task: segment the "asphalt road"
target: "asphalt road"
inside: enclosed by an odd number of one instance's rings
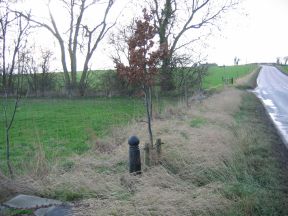
[[[256,95],[262,100],[265,107],[273,121],[281,136],[287,148],[288,148],[288,75],[286,75],[281,72],[276,68],[272,66],[263,66],[258,76],[257,82],[258,86],[255,90]]]

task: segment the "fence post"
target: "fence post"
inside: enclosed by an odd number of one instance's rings
[[[128,139],[129,149],[129,173],[141,174],[141,163],[140,154],[139,145],[140,141],[138,137],[136,136],[132,136]]]
[[[156,160],[156,164],[159,164],[160,162],[161,155],[162,151],[161,146],[162,144],[161,139],[157,139],[156,142],[155,147],[156,145],[156,156],[157,154],[156,158],[157,156]]]
[[[149,143],[145,143],[144,150],[144,160],[145,166],[150,166],[151,165],[150,160],[150,147]]]

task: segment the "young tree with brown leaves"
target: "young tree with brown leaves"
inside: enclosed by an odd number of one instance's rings
[[[155,47],[155,43],[153,40],[157,33],[155,27],[151,23],[153,17],[144,8],[143,13],[143,19],[136,20],[135,24],[135,28],[132,35],[127,39],[128,49],[128,61],[129,65],[125,66],[121,61],[120,58],[114,58],[118,75],[127,81],[128,83],[141,86],[144,93],[145,99],[145,103],[147,116],[148,130],[151,146],[153,146],[153,136],[151,124],[152,112],[152,99],[151,88],[154,83],[155,77],[159,70],[157,66],[158,66],[160,60],[165,56],[166,52],[166,44],[159,45],[156,49]]]

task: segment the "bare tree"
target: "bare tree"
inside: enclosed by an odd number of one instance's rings
[[[287,65],[288,60],[288,56],[286,56],[282,59],[284,60],[284,64]]]
[[[34,57],[35,53],[31,50],[34,48],[30,47],[29,47],[24,49],[19,53],[19,62],[21,62],[23,67],[22,72],[23,72],[23,76],[26,78],[27,84],[27,94],[30,94],[30,92],[35,93],[36,97],[39,86],[38,79],[38,73],[37,75],[38,69],[36,65],[36,61]]]
[[[52,89],[52,84],[54,80],[54,74],[50,73],[50,67],[51,61],[54,55],[52,51],[48,49],[44,50],[42,48],[41,53],[41,58],[39,66],[41,68],[40,83],[40,89],[42,96],[45,96],[45,91],[49,90],[47,89]]]
[[[85,89],[87,81],[87,73],[88,75],[90,61],[95,51],[107,33],[115,24],[115,23],[109,25],[107,21],[109,13],[113,5],[115,0],[109,0],[105,1],[101,0],[57,0],[57,2],[64,7],[70,20],[69,26],[60,29],[49,5],[48,4],[49,16],[49,21],[46,22],[38,20],[34,17],[28,16],[23,13],[19,13],[23,16],[34,23],[48,30],[55,38],[58,42],[61,53],[61,59],[65,80],[66,89],[70,96],[75,94],[76,87],[82,97],[85,93]],[[100,22],[93,25],[86,23],[84,18],[88,10],[93,7],[102,4],[106,4],[104,14]],[[82,69],[81,77],[79,83],[77,80],[77,57],[80,51],[83,53],[85,57]]]
[[[8,94],[13,93],[13,75],[15,71],[16,64],[19,51],[23,48],[23,41],[25,44],[24,38],[28,35],[29,22],[28,22],[16,13],[11,11],[11,5],[10,1],[2,1],[0,4],[0,28],[1,34],[0,32],[1,40],[1,63],[2,69],[1,67],[2,85],[3,90]]]
[[[169,90],[173,89],[171,65],[171,61],[175,52],[192,44],[200,39],[199,35],[190,37],[188,39],[184,37],[188,32],[194,31],[194,36],[196,30],[215,25],[216,21],[227,11],[233,7],[238,3],[238,0],[233,0],[221,1],[224,3],[219,3],[219,1],[211,0],[150,0],[150,5],[154,13],[155,21],[155,26],[157,30],[161,44],[166,43],[168,47],[169,53],[166,58],[162,60],[161,73],[161,86],[162,90]]]
[[[45,96],[45,91],[46,91],[50,89],[54,86],[53,80],[54,82],[54,73],[49,73],[50,67],[50,63],[52,59],[53,55],[52,51],[48,49],[40,49],[40,57],[36,55],[35,56],[36,48],[32,46],[23,51],[21,54],[21,61],[26,63],[24,67],[23,72],[27,81],[28,86],[27,95],[31,93],[36,96],[39,96],[39,92],[41,92],[41,96]]]
[[[111,52],[110,58],[113,59],[118,59],[122,61],[123,62],[128,62],[129,60],[129,53],[128,40],[134,33],[134,29],[136,24],[136,20],[133,18],[130,24],[123,26],[124,25],[119,25],[115,30],[115,31],[110,34],[109,43],[111,45],[112,45],[113,52]]]
[[[238,65],[240,60],[240,58],[236,57],[234,59],[234,65]]]
[[[189,99],[192,95],[194,93],[198,94],[202,94],[202,90],[203,79],[207,74],[207,69],[208,69],[207,65],[203,64],[201,64],[201,58],[196,62],[190,58],[191,57],[185,54],[181,54],[183,55],[174,55],[173,59],[171,61],[171,67],[176,77],[174,79],[177,86],[176,86],[179,90],[181,95],[183,95],[184,100],[187,107],[189,106]]]
[[[2,84],[1,95],[3,99],[2,107],[3,107],[4,124],[6,147],[6,160],[10,176],[13,177],[13,171],[10,160],[10,131],[14,121],[17,109],[21,91],[22,76],[24,62],[21,62],[21,50],[26,46],[29,27],[29,22],[28,22],[16,13],[11,11],[11,7],[14,3],[7,0],[0,2],[0,19],[1,53],[1,68]],[[15,97],[13,103],[11,97]],[[15,83],[12,81],[16,79]]]

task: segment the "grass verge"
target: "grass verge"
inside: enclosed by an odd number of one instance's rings
[[[237,149],[232,161],[226,164],[226,170],[232,178],[227,182],[225,187],[221,189],[222,194],[228,199],[233,201],[232,207],[220,215],[238,216],[243,215],[257,215],[262,216],[269,215],[288,215],[288,211],[287,207],[288,199],[287,193],[288,191],[287,182],[288,178],[287,171],[287,165],[288,157],[287,152],[269,118],[268,118],[262,105],[252,93],[245,93],[243,97],[243,101],[239,112],[236,113],[235,118],[238,124],[233,128],[235,136],[238,142]]]
[[[276,67],[284,73],[288,74],[288,66],[286,65],[279,65]]]
[[[258,75],[262,68],[260,65],[255,71],[250,74],[242,79],[243,80],[239,80],[237,85],[236,86],[238,89],[247,90],[255,89],[257,86],[257,79]]]

